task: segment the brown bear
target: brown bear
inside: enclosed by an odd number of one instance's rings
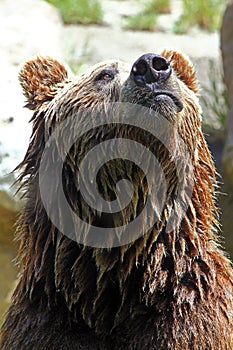
[[[198,85],[194,69],[187,57],[177,51],[163,50],[159,54],[145,53],[130,67],[116,60],[98,64],[77,78],[69,79],[66,69],[54,59],[39,57],[25,63],[20,73],[20,81],[27,99],[27,107],[34,110],[32,135],[25,157],[18,168],[20,187],[24,192],[25,203],[18,221],[17,235],[21,242],[19,253],[20,275],[1,332],[0,350],[54,349],[125,350],[208,350],[233,349],[233,272],[230,262],[221,250],[218,235],[218,215],[215,204],[216,181],[214,164],[201,131],[201,111],[198,100]],[[88,162],[86,155],[91,154]],[[100,198],[96,200],[97,191]]]

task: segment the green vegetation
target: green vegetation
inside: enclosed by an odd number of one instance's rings
[[[76,24],[78,23],[87,25],[88,24],[102,24],[103,14],[102,9],[99,0],[48,0],[46,1],[58,8],[64,23],[69,24]]]
[[[209,74],[210,78],[209,85],[202,87],[203,94],[200,100],[203,108],[203,114],[205,118],[203,122],[207,126],[212,129],[219,129],[223,130],[225,126],[226,117],[228,109],[228,104],[227,91],[223,81],[223,77],[217,70],[213,61],[210,61],[209,68]]]
[[[142,3],[142,7],[141,12],[133,16],[129,16],[126,23],[125,27],[128,29],[135,30],[143,30],[152,31],[156,29],[157,15],[160,14],[165,13],[169,13],[170,11],[170,0],[147,0]]]
[[[125,28],[127,29],[143,31],[151,31],[155,30],[156,26],[157,19],[157,15],[154,13],[138,13],[140,14],[135,14],[137,15],[127,17]]]
[[[144,7],[144,11],[148,13],[151,12],[155,12],[159,14],[166,14],[171,12],[170,0],[147,0],[143,2],[145,3]]]
[[[186,33],[190,28],[196,25],[203,29],[210,31],[218,30],[220,26],[222,16],[227,0],[182,0],[182,13],[180,19],[174,25],[174,32],[178,34]],[[101,0],[45,0],[48,2],[58,8],[65,24],[103,24],[103,11],[101,5]],[[156,30],[157,24],[157,18],[159,14],[166,14],[171,12],[171,0],[140,0],[140,5],[141,9],[139,13],[126,17],[125,24],[125,29],[151,31]]]
[[[222,15],[224,8],[225,3],[226,4],[227,0],[194,0],[196,1],[190,0],[182,0],[183,8],[183,12],[179,21],[175,23],[174,28],[174,32],[178,34],[182,34],[187,32],[189,28],[197,24],[199,27],[208,31],[213,31],[219,29],[221,22]]]

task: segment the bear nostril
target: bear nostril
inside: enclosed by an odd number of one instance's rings
[[[140,60],[136,63],[135,64],[132,69],[133,74],[137,76],[142,76],[146,74],[147,70],[147,63],[145,62],[146,61]]]
[[[131,71],[131,79],[139,86],[144,86],[147,84],[157,83],[161,83],[167,80],[171,73],[171,67],[168,61],[164,58],[160,56],[153,54],[145,54],[138,59],[134,64]]]
[[[169,70],[170,66],[169,62],[164,58],[159,56],[152,58],[152,67],[157,71],[164,71]]]

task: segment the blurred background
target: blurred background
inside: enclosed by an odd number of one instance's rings
[[[12,185],[17,175],[11,172],[23,158],[30,138],[31,126],[29,122],[32,113],[23,107],[25,101],[18,82],[18,72],[24,61],[36,55],[49,55],[63,62],[74,74],[78,74],[96,62],[112,58],[119,59],[132,63],[142,54],[148,52],[155,52],[162,47],[180,49],[190,57],[196,68],[201,87],[201,103],[203,111],[203,129],[217,167],[219,184],[217,199],[220,210],[220,219],[224,246],[233,259],[233,52],[233,1],[220,0],[62,0],[0,0],[0,29],[1,33],[0,46],[0,180],[0,324],[4,312],[9,302],[9,297],[17,277],[17,270],[14,264],[18,244],[14,240],[14,224],[19,210],[22,205],[19,195],[14,195],[16,188]]]

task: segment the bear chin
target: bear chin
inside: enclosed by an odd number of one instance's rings
[[[172,105],[176,106],[176,112],[179,113],[183,108],[183,104],[181,100],[171,93],[167,92],[156,92],[154,95],[155,104],[157,102],[159,102],[161,104],[168,105]]]

